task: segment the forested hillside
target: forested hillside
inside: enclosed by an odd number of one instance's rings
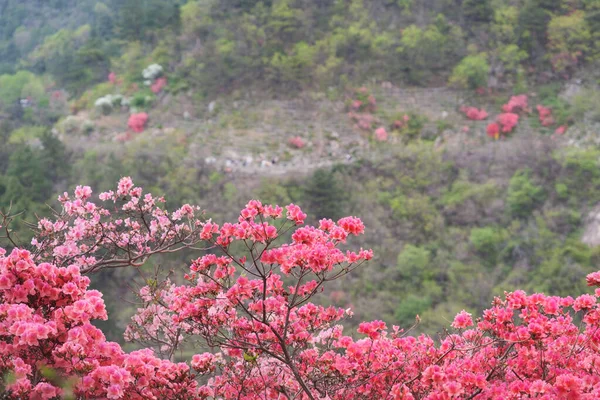
[[[0,211],[17,217],[10,228],[17,243],[26,244],[32,239],[27,223],[51,214],[58,195],[78,184],[92,186],[96,192],[110,189],[123,175],[156,194],[167,194],[171,207],[185,203],[200,204],[214,220],[236,219],[235,213],[254,197],[265,203],[300,203],[317,225],[318,219],[357,215],[366,223],[366,235],[352,240],[357,245],[374,249],[375,258],[337,287],[322,294],[320,301],[355,309],[356,322],[377,317],[408,328],[420,314],[422,331],[437,332],[461,309],[480,311],[497,295],[517,287],[561,296],[585,289],[585,276],[596,269],[600,256],[594,234],[583,235],[597,214],[600,201],[600,73],[600,0],[105,0],[0,0]],[[97,273],[91,283],[108,293],[109,314],[118,317],[103,328],[110,338],[119,341],[133,309],[116,305],[129,294],[137,272],[126,269]],[[192,253],[160,258],[144,268],[184,268]],[[2,234],[0,247],[14,247]]]

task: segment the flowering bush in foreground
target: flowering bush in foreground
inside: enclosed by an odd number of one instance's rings
[[[357,339],[346,335],[339,321],[351,311],[311,304],[310,299],[329,282],[342,277],[372,257],[371,250],[341,251],[348,238],[365,232],[362,222],[356,217],[320,221],[318,227],[303,226],[306,216],[296,204],[281,208],[250,200],[235,223],[218,224],[201,218],[198,207],[187,205],[168,213],[153,196],[145,194],[127,178],[122,178],[116,191],[100,194],[102,205],[91,202],[91,189],[78,186],[74,197],[60,196],[64,211],[53,220],[41,220],[33,250],[0,251],[0,374],[6,397],[52,399],[72,392],[77,398],[172,399],[595,399],[600,398],[600,292],[565,298],[516,291],[496,300],[476,321],[463,309],[451,324],[452,330],[436,343],[427,336],[412,337],[397,326],[388,328],[383,321],[361,322]],[[90,279],[82,274],[104,268],[137,267],[153,254],[197,247],[200,241],[212,250],[192,261],[183,285],[157,281],[141,289],[140,296],[144,302],[127,331],[127,338],[156,344],[157,354],[149,349],[126,354],[117,344],[108,341],[89,321],[107,317],[100,292],[87,289]],[[205,347],[186,364],[168,361],[184,341]],[[587,276],[589,286],[600,286],[600,271]],[[291,232],[289,244],[283,241],[284,232]]]

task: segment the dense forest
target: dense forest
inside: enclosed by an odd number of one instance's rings
[[[374,250],[375,258],[338,287],[321,294],[320,302],[353,308],[356,316],[348,325],[377,316],[407,328],[420,316],[419,330],[438,333],[459,310],[481,311],[495,296],[518,287],[560,296],[585,290],[585,276],[596,269],[600,256],[595,240],[581,240],[600,200],[600,103],[598,67],[600,52],[600,0],[195,0],[19,0],[0,0],[0,211],[17,217],[9,229],[21,245],[32,240],[28,224],[53,212],[57,196],[79,184],[90,185],[98,192],[111,188],[123,175],[158,195],[167,194],[170,204],[197,203],[215,220],[233,219],[251,197],[266,203],[300,203],[313,220],[358,215],[364,220],[367,234],[354,242]],[[134,307],[121,307],[139,277],[129,269],[94,274],[92,284],[106,292],[111,324],[102,327],[110,339],[119,341]],[[154,260],[147,270],[182,268],[193,254],[183,253]],[[432,100],[418,101],[422,93],[433,93]],[[12,248],[14,244],[2,237],[0,247]]]

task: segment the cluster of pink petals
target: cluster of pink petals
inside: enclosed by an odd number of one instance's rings
[[[460,110],[461,110],[469,120],[484,120],[488,117],[488,113],[483,109],[478,109],[474,107],[466,107],[462,106]]]
[[[555,134],[559,135],[563,135],[566,131],[568,127],[566,125],[562,125],[558,127],[557,127],[555,131]]]
[[[537,105],[536,108],[539,114],[539,120],[542,125],[542,126],[547,127],[552,125],[556,122],[555,121],[552,115],[552,110],[549,108],[545,107],[542,105]]]
[[[350,107],[351,111],[356,111],[372,113],[375,112],[377,104],[376,100],[374,96],[369,94],[367,88],[363,87],[355,91],[355,96],[360,98],[351,100]]]
[[[150,87],[151,91],[156,94],[160,93],[167,85],[167,78],[163,76],[159,77],[159,79],[158,77]]]
[[[5,397],[52,399],[72,391],[77,398],[138,399],[329,399],[333,400],[386,399],[600,399],[600,302],[600,289],[574,297],[560,297],[514,291],[499,298],[477,319],[463,309],[451,323],[453,330],[435,342],[428,335],[410,336],[397,326],[389,327],[381,320],[359,323],[358,337],[345,335],[339,321],[352,315],[350,310],[313,304],[310,299],[332,280],[338,279],[373,257],[372,250],[345,250],[349,237],[365,233],[365,226],[358,217],[319,220],[318,227],[304,225],[307,215],[294,203],[284,208],[250,200],[236,222],[219,224],[196,218],[198,207],[185,205],[170,213],[155,204],[161,200],[145,194],[128,178],[122,178],[115,190],[100,194],[100,199],[113,205],[110,210],[90,202],[93,194],[89,187],[77,187],[73,196],[62,195],[63,213],[54,220],[40,220],[40,233],[34,241],[37,251],[0,249],[0,375],[13,377],[5,382]],[[139,295],[143,303],[127,331],[128,339],[158,347],[165,359],[158,358],[150,348],[126,354],[116,343],[107,342],[103,334],[90,321],[108,318],[100,292],[88,289],[90,280],[81,273],[102,266],[136,265],[137,258],[196,246],[189,236],[205,241],[212,251],[192,261],[182,285],[166,280],[143,287]],[[175,363],[168,360],[187,338],[210,347],[192,356],[188,363]],[[600,286],[600,271],[587,275],[589,286]]]
[[[392,128],[398,130],[399,130],[405,127],[406,125],[410,120],[410,116],[406,114],[404,116],[403,114],[402,120],[395,120],[392,125]]]
[[[149,349],[125,354],[117,343],[107,342],[102,332],[90,323],[93,319],[108,319],[101,293],[87,289],[90,279],[81,275],[79,267],[75,264],[61,268],[49,263],[36,263],[31,253],[25,250],[14,249],[10,254],[0,257],[0,374],[12,373],[15,379],[5,386],[10,398],[28,398],[51,399],[61,395],[64,389],[54,380],[45,378],[49,370],[66,378],[76,378],[71,389],[76,396],[115,399],[171,398],[169,396],[187,396],[191,398],[197,391],[197,385],[186,363],[176,364],[156,358]]]
[[[528,99],[527,95],[518,95],[516,96],[512,96],[507,104],[503,105],[502,109],[504,113],[518,113],[527,111],[528,107]]]
[[[514,113],[503,113],[498,115],[496,120],[499,125],[501,132],[506,134],[512,132],[518,123],[519,119],[519,115]]]
[[[296,136],[289,138],[288,143],[291,147],[298,149],[304,148],[306,145],[306,144],[303,138],[299,136]]]
[[[379,128],[375,130],[374,135],[375,133],[375,139],[378,141],[387,141],[388,139],[388,134],[385,128],[383,127],[379,127]]]
[[[365,113],[351,112],[347,114],[351,120],[355,123],[355,127],[358,129],[370,132],[375,122],[375,117],[369,113]]]
[[[148,119],[148,114],[144,112],[140,112],[142,113],[135,113],[130,115],[128,122],[128,127],[133,131],[137,133],[139,133],[143,132],[147,123]]]

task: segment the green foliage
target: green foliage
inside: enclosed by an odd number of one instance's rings
[[[432,302],[429,297],[415,294],[410,294],[400,302],[395,311],[394,316],[399,325],[407,328],[411,326],[415,323],[416,316],[431,308]]]
[[[398,256],[397,267],[404,283],[410,286],[419,285],[424,280],[431,280],[433,277],[432,272],[430,268],[431,256],[429,251],[423,248],[408,244],[404,248]]]
[[[478,203],[486,204],[493,200],[498,194],[499,188],[492,182],[488,182],[484,184],[475,184],[463,179],[460,179],[453,183],[449,191],[444,194],[441,199],[442,204],[450,208],[464,207],[466,202],[470,200],[473,200]]]
[[[548,25],[548,42],[549,56],[556,71],[562,72],[573,66],[576,66],[578,62],[583,60],[591,51],[590,40],[591,42],[591,34],[583,11],[577,11],[565,16],[556,16],[551,19]]]
[[[521,170],[516,172],[510,180],[508,188],[506,201],[508,210],[512,215],[519,217],[525,217],[531,214],[532,211],[544,201],[545,196],[545,192],[543,187],[535,185],[531,178],[531,171],[527,170]]]
[[[319,169],[312,176],[306,185],[304,196],[309,206],[311,213],[317,221],[324,218],[336,220],[346,215],[345,210],[349,200],[348,195],[344,192],[334,171]]]
[[[47,128],[40,126],[24,126],[15,130],[11,133],[8,143],[14,144],[31,141],[35,139],[40,139],[47,130]]]
[[[304,83],[308,81],[310,77],[310,71],[313,66],[313,60],[316,54],[316,49],[304,42],[300,42],[295,44],[291,54],[287,55],[280,53],[275,53],[270,62],[272,69],[272,79],[279,83]]]
[[[180,19],[179,8],[182,2],[177,0],[119,0],[117,11],[115,26],[115,30],[120,37],[129,40],[148,40],[149,35],[160,29],[172,29],[177,30],[180,25]]]
[[[493,15],[493,11],[492,5],[490,0],[462,0],[462,11],[466,19],[467,23],[486,23],[490,21]]]
[[[575,204],[581,203],[588,204],[594,204],[600,200],[600,171],[599,167],[600,153],[597,149],[581,149],[571,148],[558,156],[559,161],[563,167],[562,174],[557,178],[558,182],[566,186],[569,194],[569,201]]]
[[[486,53],[481,53],[474,55],[470,55],[464,58],[454,69],[450,78],[449,83],[451,85],[464,88],[474,89],[487,86],[487,82],[489,70],[488,58]]]
[[[41,78],[28,71],[19,71],[13,75],[0,75],[0,104],[5,105],[9,105],[17,102],[21,99],[30,96],[35,101],[41,101],[45,96],[44,85]]]
[[[475,251],[492,266],[496,263],[498,250],[499,252],[505,239],[505,233],[493,227],[490,226],[486,227],[472,229],[469,236],[469,241]]]

